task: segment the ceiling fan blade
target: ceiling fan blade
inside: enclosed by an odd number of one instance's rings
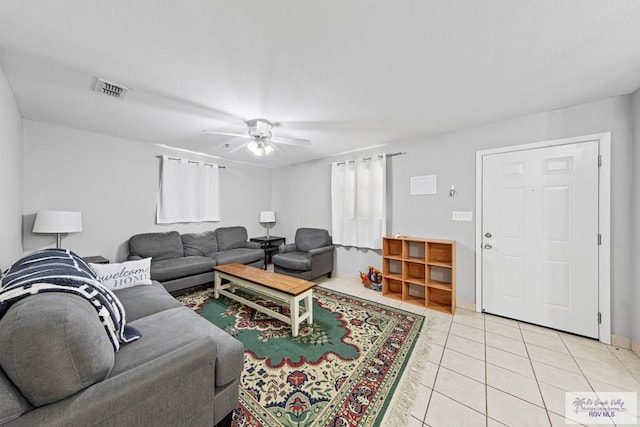
[[[229,154],[235,153],[236,152],[247,146],[251,141],[248,141],[243,143],[229,151]]]
[[[294,138],[274,137],[272,137],[268,139],[274,143],[278,144],[297,145],[302,146],[306,146],[311,145],[311,141],[310,140]]]
[[[221,132],[210,130],[203,130],[204,133],[219,135],[231,136],[238,137],[246,139],[253,139],[253,137],[249,135],[245,134],[229,133],[225,132]]]

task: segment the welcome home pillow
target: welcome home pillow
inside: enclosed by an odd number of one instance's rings
[[[106,264],[98,264],[90,263],[89,265],[96,274],[99,281],[111,290],[118,290],[140,285],[151,285],[152,283],[150,276],[150,265],[151,257],[144,259],[120,263]]]

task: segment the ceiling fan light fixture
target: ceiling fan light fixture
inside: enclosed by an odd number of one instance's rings
[[[260,143],[259,145],[259,142],[254,140],[247,145],[247,147],[253,154],[257,156],[261,156],[262,154],[262,148]]]
[[[247,147],[254,155],[259,156],[263,156],[263,155],[267,156],[271,154],[275,151],[274,147],[267,141],[257,139],[247,144]]]

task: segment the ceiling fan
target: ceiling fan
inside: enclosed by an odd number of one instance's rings
[[[275,144],[281,144],[303,146],[307,146],[311,144],[311,140],[292,138],[276,137],[272,135],[272,130],[275,125],[271,121],[261,118],[244,121],[247,126],[247,134],[221,132],[210,130],[206,130],[203,132],[214,134],[232,136],[250,140],[230,151],[232,153],[237,151],[246,146],[255,156],[271,155],[276,149]]]

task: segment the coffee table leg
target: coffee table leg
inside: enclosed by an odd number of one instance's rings
[[[217,299],[219,298],[219,292],[221,284],[222,279],[219,273],[217,272],[215,273],[214,286],[214,298]]]
[[[292,334],[294,337],[298,335],[299,329],[299,303],[298,298],[294,297],[290,299],[290,310],[291,320]]]
[[[308,296],[306,296],[304,300],[305,302],[305,308],[309,315],[307,319],[307,323],[310,325],[314,324],[313,323],[313,301],[312,292],[309,292]]]

